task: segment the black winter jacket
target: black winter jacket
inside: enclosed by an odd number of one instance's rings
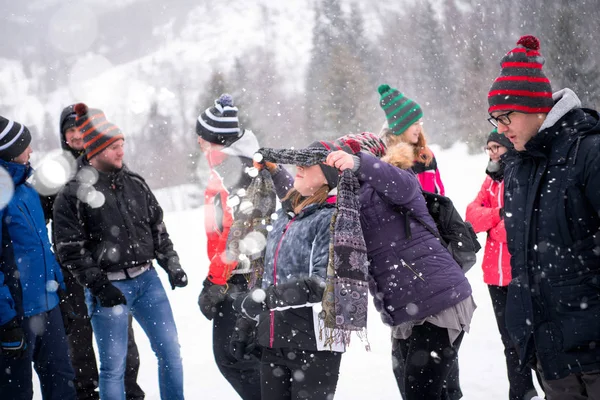
[[[570,374],[600,370],[600,265],[599,238],[600,218],[600,117],[596,111],[574,107],[571,111],[564,110],[555,123],[539,132],[527,143],[525,151],[508,153],[505,157],[505,220],[513,279],[509,286],[506,315],[507,326],[524,363],[540,363],[545,379],[560,379]]]
[[[61,264],[72,272],[80,284],[92,288],[107,282],[106,271],[114,272],[151,261],[156,258],[160,266],[166,270],[179,267],[179,259],[167,232],[163,219],[163,212],[155,197],[143,179],[125,166],[120,170],[109,174],[98,172],[90,166],[85,157],[78,158],[79,171],[77,176],[65,185],[56,198],[53,212],[55,245]],[[98,180],[92,185],[82,183],[77,179],[86,171],[98,173]]]

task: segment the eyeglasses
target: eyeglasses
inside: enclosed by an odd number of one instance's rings
[[[513,113],[515,111],[510,111],[510,112],[503,114],[499,115],[496,117],[490,116],[490,118],[488,118],[488,122],[495,127],[498,128],[499,124],[500,123],[501,123],[506,126],[510,125],[511,121],[509,117],[509,115]]]
[[[492,146],[487,146],[483,147],[484,152],[485,152],[488,154],[496,154],[499,150],[499,149],[504,147],[505,146],[497,145],[490,145]]]

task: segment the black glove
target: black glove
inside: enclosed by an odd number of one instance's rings
[[[234,300],[232,306],[234,310],[244,317],[254,321],[258,321],[258,315],[267,310],[265,303],[265,291],[257,288],[245,293],[241,293],[235,296],[231,296]]]
[[[90,288],[92,294],[99,299],[101,307],[113,307],[120,304],[127,305],[126,299],[122,292],[110,282],[108,282],[94,288]]]
[[[64,290],[60,289],[57,292],[60,300],[59,305],[61,313],[63,319],[63,323],[66,335],[72,334],[71,329],[74,323],[78,317],[75,312],[72,306],[69,302],[67,293]]]
[[[215,316],[217,312],[217,306],[225,299],[227,287],[223,285],[219,285],[213,284],[209,279],[205,279],[203,283],[203,288],[199,296],[198,300],[198,304],[202,313],[208,320],[212,320]]]
[[[188,282],[187,274],[185,272],[181,267],[182,266],[179,266],[168,269],[168,275],[169,281],[171,285],[172,291],[177,287],[181,288],[187,286]]]
[[[501,219],[504,219],[505,217],[505,211],[503,207],[499,209],[499,215]]]
[[[2,355],[6,357],[19,358],[23,357],[27,347],[24,332],[17,318],[15,317],[7,323],[1,326],[0,327],[0,347]]]
[[[258,358],[259,350],[256,341],[256,323],[243,317],[239,317],[236,322],[235,329],[231,337],[229,348],[230,353],[235,359],[240,361],[252,359],[254,357]]]

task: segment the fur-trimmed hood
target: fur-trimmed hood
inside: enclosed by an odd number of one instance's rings
[[[414,153],[413,146],[407,143],[400,143],[388,148],[385,156],[381,158],[381,160],[397,167],[405,170],[409,169],[413,166],[414,162]]]

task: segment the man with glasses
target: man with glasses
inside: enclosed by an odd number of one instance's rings
[[[507,328],[518,350],[522,366],[536,367],[542,375],[544,389],[549,400],[600,399],[600,276],[600,160],[600,117],[596,111],[582,108],[579,99],[570,89],[564,89],[552,94],[550,82],[543,72],[544,59],[539,51],[539,39],[525,35],[501,61],[501,74],[494,82],[488,94],[490,122],[514,144],[515,150],[505,155],[505,224],[511,256],[512,280],[509,285],[506,313]]]

